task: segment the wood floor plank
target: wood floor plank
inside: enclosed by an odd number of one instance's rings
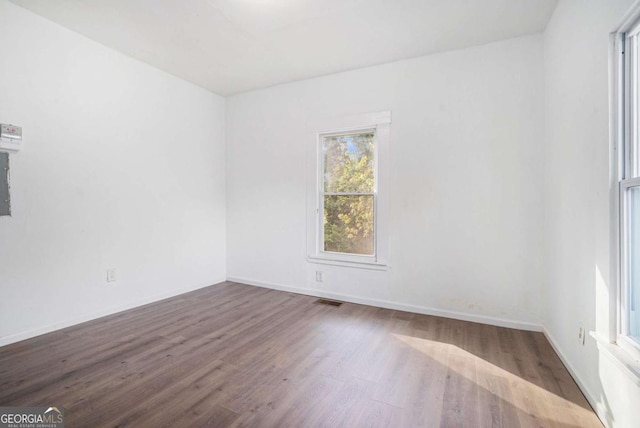
[[[337,307],[318,304],[313,297],[226,282],[0,348],[0,405],[64,405],[68,426],[113,427],[394,427],[598,427],[602,426],[553,349],[542,334],[347,303]]]

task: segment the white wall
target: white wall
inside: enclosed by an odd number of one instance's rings
[[[591,1],[561,1],[548,25],[544,38],[545,60],[545,108],[546,120],[545,151],[545,217],[547,269],[548,274],[544,294],[544,325],[552,342],[579,381],[603,420],[610,426],[628,427],[637,426],[640,416],[640,388],[614,364],[611,358],[598,352],[595,341],[589,336],[584,347],[577,340],[578,324],[582,323],[587,330],[596,330],[604,336],[608,335],[609,319],[609,290],[616,286],[610,282],[611,271],[609,246],[610,208],[609,190],[608,35],[621,20],[632,0]]]
[[[0,217],[0,345],[101,314],[222,281],[226,278],[225,239],[225,99],[93,42],[5,1],[0,0],[0,121],[24,126],[24,150],[10,158],[13,217]],[[106,284],[106,268],[117,268],[118,282]]]
[[[226,163],[225,158],[225,99],[122,55],[0,0],[0,121],[23,125],[25,136],[23,152],[11,156],[13,217],[0,217],[0,344],[217,282],[228,277],[250,283],[536,330],[544,322],[546,333],[608,426],[632,426],[639,418],[640,388],[607,356],[600,353],[590,338],[583,347],[576,339],[578,325],[607,334],[611,266],[609,249],[607,36],[632,1],[561,1],[543,37],[532,36],[294,83],[235,96],[228,100]],[[316,119],[390,109],[393,115],[391,150],[391,269],[385,272],[310,264],[306,259],[306,163],[308,124]],[[107,285],[104,271],[116,267],[119,281]],[[324,270],[324,283],[315,282],[315,270]]]
[[[542,36],[537,35],[313,79],[234,96],[228,99],[227,194],[228,277],[240,281],[393,306],[401,305],[419,311],[450,314],[460,317],[527,328],[539,328],[542,244],[542,111],[543,101]],[[306,260],[306,152],[313,140],[308,137],[307,124],[320,118],[378,111],[391,109],[391,270],[384,272],[310,264]],[[324,283],[315,282],[315,269],[324,270]]]

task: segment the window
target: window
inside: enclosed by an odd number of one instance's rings
[[[310,153],[310,167],[308,215],[308,259],[315,263],[325,263],[385,270],[387,263],[387,223],[388,199],[386,170],[390,117],[390,112],[384,112],[323,121],[315,126],[309,138],[312,149]]]
[[[375,184],[376,134],[375,129],[345,133],[321,135],[320,154],[322,160],[321,181],[319,196],[320,211],[323,215],[320,224],[323,251],[326,252],[374,256],[375,252],[375,213],[376,199]]]
[[[615,163],[617,193],[614,198],[618,235],[619,268],[618,317],[617,340],[618,344],[637,355],[640,350],[640,101],[640,60],[640,25],[636,23],[627,27],[624,32],[619,32],[615,41],[616,46],[618,71],[617,75],[618,97],[617,101],[618,123]]]

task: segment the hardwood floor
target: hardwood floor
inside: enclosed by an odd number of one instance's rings
[[[187,427],[415,427],[601,427],[599,420],[542,334],[346,303],[338,307],[316,304],[317,298],[227,282],[142,307],[0,348],[0,406],[63,405],[67,427],[155,427],[164,426]]]

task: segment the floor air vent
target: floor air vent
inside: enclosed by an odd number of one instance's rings
[[[315,302],[318,304],[320,304],[338,307],[342,305],[343,302],[336,301],[325,299],[319,299]]]

